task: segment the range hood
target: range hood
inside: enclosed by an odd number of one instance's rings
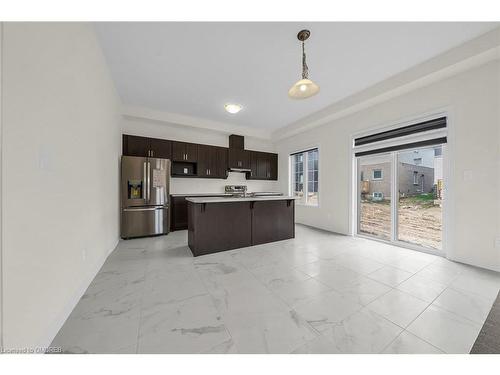
[[[251,172],[251,169],[247,168],[229,168],[229,172],[237,172],[244,173]]]
[[[229,136],[229,153],[232,150],[243,152],[244,152],[244,137],[239,135],[235,135],[233,134]],[[235,167],[229,167],[229,172],[249,173],[251,172],[251,168]]]

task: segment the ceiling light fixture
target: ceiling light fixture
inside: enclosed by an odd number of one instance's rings
[[[289,97],[293,99],[304,99],[313,96],[319,92],[319,86],[312,81],[308,77],[308,67],[306,63],[306,57],[304,43],[310,36],[310,30],[302,30],[298,33],[297,37],[302,43],[302,79],[298,81],[292,86],[288,92]]]
[[[235,104],[227,103],[229,104],[225,104],[224,107],[227,112],[231,114],[235,114],[239,112],[242,108],[243,107],[239,104]]]

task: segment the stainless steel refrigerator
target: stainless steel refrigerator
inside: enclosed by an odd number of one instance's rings
[[[169,185],[171,162],[167,159],[144,157],[122,156],[121,161],[121,238],[130,238],[165,234],[169,233]]]

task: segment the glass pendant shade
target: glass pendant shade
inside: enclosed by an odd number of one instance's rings
[[[290,88],[288,92],[288,96],[293,99],[303,99],[308,98],[317,94],[320,90],[318,85],[309,79],[309,70],[306,61],[305,45],[304,42],[309,38],[310,34],[309,30],[304,29],[299,32],[297,36],[298,40],[301,42],[302,48],[302,79],[298,81]]]
[[[318,93],[320,89],[319,86],[312,81],[308,79],[301,79],[294,84],[288,91],[288,96],[293,99],[304,99],[312,96]]]

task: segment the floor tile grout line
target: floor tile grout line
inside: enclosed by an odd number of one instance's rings
[[[424,312],[428,310],[430,306],[432,306],[437,299],[446,291],[451,283],[446,286],[446,287],[443,291],[438,294],[427,306],[424,310],[413,319],[404,329],[407,330],[407,328],[417,320]],[[407,331],[410,333],[424,341],[427,342],[425,339],[414,333],[410,331]],[[432,344],[431,345],[435,346],[439,349],[446,353],[448,353],[444,349]],[[454,314],[454,315],[458,316],[455,314]]]

